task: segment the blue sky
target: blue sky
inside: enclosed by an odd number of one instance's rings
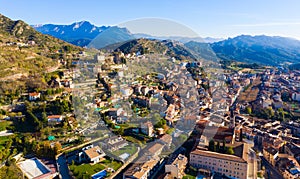
[[[300,39],[300,0],[232,0],[147,0],[89,0],[84,1],[74,0],[70,1],[54,0],[0,0],[0,13],[14,19],[21,19],[30,24],[43,24],[47,23],[64,24],[69,24],[76,21],[86,20],[97,25],[117,25],[120,23],[140,18],[150,17],[157,18],[169,19],[189,27],[202,37],[220,37],[224,38],[236,36],[242,34],[259,35],[263,34],[285,36]]]

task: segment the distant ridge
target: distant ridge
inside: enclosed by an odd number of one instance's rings
[[[54,24],[36,25],[31,26],[33,27],[38,31],[44,34],[50,35],[60,39],[78,46],[82,46],[82,47],[87,45],[98,35],[103,31],[109,28],[109,26],[102,26],[98,27],[94,25],[87,21],[83,21],[79,22],[76,22],[69,25],[56,25]]]
[[[275,66],[287,63],[300,63],[300,41],[295,39],[275,36],[275,37],[268,36],[262,35],[258,36],[242,35],[234,38],[229,38],[225,40],[213,43],[208,44],[194,41],[186,43],[185,45],[192,50],[198,53],[207,59],[214,59],[213,56],[217,57],[221,60],[231,60],[249,63],[257,63],[259,64]]]
[[[76,22],[69,25],[64,25],[48,24],[42,25],[40,24],[31,26],[36,29],[36,30],[44,34],[50,35],[68,42],[81,47],[88,46],[90,42],[92,42],[98,35],[112,27],[108,26],[99,26],[94,25],[87,21],[82,21],[80,22]],[[124,30],[124,28],[113,26],[112,31],[116,31],[113,33],[117,33],[117,38],[124,39],[131,39],[146,38],[150,39],[169,40],[173,40],[178,41],[184,43],[191,41],[203,42],[207,43],[218,42],[224,39],[218,38],[214,38],[208,37],[204,38],[198,37],[192,37],[170,36],[169,37],[163,36],[154,36],[146,34],[139,33],[135,34],[130,33],[128,30]],[[111,36],[106,38],[112,39],[115,37]],[[99,49],[103,47],[103,45],[99,45]],[[113,40],[115,42],[119,40]]]
[[[258,36],[242,35],[234,38],[230,38],[226,40],[210,44],[212,48],[219,58],[226,60],[234,60],[251,63],[258,63],[266,65],[279,65],[285,63],[300,63],[300,41],[295,39],[275,36],[274,37],[262,35]]]

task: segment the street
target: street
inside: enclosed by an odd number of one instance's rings
[[[283,179],[282,175],[266,160],[263,156],[260,156],[260,157],[262,161],[263,166],[265,166],[266,172],[267,175],[264,177],[271,179]]]
[[[64,155],[60,155],[57,160],[58,168],[59,168],[60,178],[65,179],[69,179],[71,178],[69,174],[69,170],[67,165],[65,156]]]

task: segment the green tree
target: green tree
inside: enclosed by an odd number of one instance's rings
[[[285,113],[283,109],[281,108],[280,107],[277,111],[278,115],[277,115],[279,120],[281,121],[285,121]]]
[[[219,153],[221,149],[220,145],[220,142],[218,140],[216,148],[217,153],[218,151]]]
[[[232,155],[234,154],[234,151],[232,146],[230,146],[229,148],[228,146],[226,153]]]
[[[59,143],[61,142],[56,142],[54,146],[54,151],[55,155],[59,154],[59,152],[62,148],[61,144]]]
[[[248,114],[252,114],[252,109],[249,105],[247,108],[246,106],[246,113]]]
[[[285,102],[291,101],[290,100],[290,96],[288,92],[283,92],[281,95],[281,99]]]
[[[210,140],[209,143],[208,150],[210,151],[214,151],[215,153],[216,149],[214,140]]]

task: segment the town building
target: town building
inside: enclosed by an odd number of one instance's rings
[[[167,173],[165,179],[174,178],[182,178],[184,175],[184,171],[188,162],[188,158],[181,154],[179,154],[177,158],[170,164],[166,164],[165,167],[165,173]]]
[[[257,161],[255,152],[249,148],[248,144],[242,144],[237,147],[239,151],[235,151],[235,154],[233,155],[226,154],[209,151],[202,148],[197,148],[190,153],[189,164],[194,167],[198,169],[210,171],[212,173],[214,172],[219,174],[241,179],[256,178],[257,172]]]
[[[153,129],[154,131],[153,125],[149,120],[148,122],[142,123],[141,124],[140,129],[141,127],[141,132],[144,134],[148,136],[152,136],[153,134]]]
[[[269,148],[264,148],[263,151],[263,155],[266,159],[271,165],[275,166],[277,155],[278,157],[279,152],[278,150],[272,147],[267,147]]]
[[[145,155],[140,158],[134,163],[133,162],[132,166],[123,173],[123,179],[147,179],[153,177],[153,176],[157,171],[162,162],[158,156],[151,156]]]

